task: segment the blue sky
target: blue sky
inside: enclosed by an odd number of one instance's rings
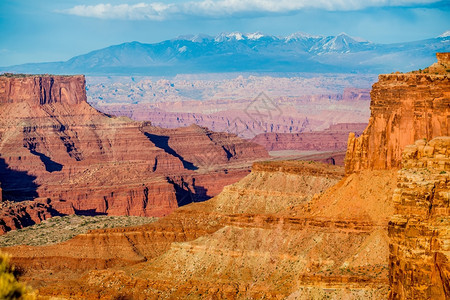
[[[295,32],[302,32],[318,35],[336,35],[342,32],[378,43],[388,43],[418,40],[437,36],[450,29],[450,1],[420,0],[190,0],[186,1],[178,0],[159,1],[93,0],[88,1],[74,0],[0,0],[0,66],[5,66],[30,62],[38,62],[66,60],[74,56],[115,44],[132,41],[151,43],[173,38],[180,35],[203,33],[213,35],[223,32],[239,31],[248,33],[257,31],[275,35],[288,35]]]

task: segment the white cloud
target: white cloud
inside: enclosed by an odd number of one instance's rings
[[[68,14],[86,17],[90,17],[104,19],[119,19],[142,20],[148,19],[149,20],[163,20],[172,12],[178,8],[173,4],[167,4],[156,2],[153,3],[140,3],[132,5],[126,4],[113,5],[109,4],[101,4],[89,6],[90,5],[81,5],[61,11],[60,12]]]
[[[74,15],[104,19],[157,20],[163,20],[176,15],[215,17],[219,18],[241,14],[261,14],[274,13],[276,14],[294,12],[304,9],[321,9],[331,11],[338,11],[359,10],[371,7],[384,7],[419,5],[429,4],[441,1],[439,0],[330,0],[203,0],[181,3],[167,3],[155,2],[132,4],[123,4],[115,5],[109,4],[87,5],[81,5],[58,12]]]

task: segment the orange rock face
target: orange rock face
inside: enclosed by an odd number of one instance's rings
[[[343,168],[306,162],[291,161],[258,162],[253,165],[253,171],[238,182],[224,188],[220,194],[208,201],[186,205],[154,223],[140,227],[97,230],[81,235],[61,244],[39,247],[19,246],[1,250],[14,254],[14,262],[25,270],[23,279],[36,288],[41,295],[81,299],[108,299],[121,298],[144,299],[164,298],[168,299],[201,298],[228,299],[272,298],[305,299],[386,299],[390,293],[391,298],[448,298],[449,269],[448,264],[449,138],[436,138],[428,143],[420,142],[404,151],[403,170],[396,174],[401,161],[399,157],[409,139],[418,135],[422,138],[448,133],[448,76],[440,74],[381,75],[372,92],[372,116],[361,138],[350,136],[345,177]],[[183,167],[198,168],[187,175],[178,173],[170,178],[178,193],[199,182],[211,180],[192,173],[207,169],[210,163],[203,164],[205,157],[195,153],[200,149],[193,145],[195,152],[189,153],[189,142],[197,136],[192,132],[201,132],[208,137],[211,150],[219,163],[230,161],[240,148],[228,146],[225,138],[198,127],[188,127],[179,137],[174,131],[158,129],[147,125],[140,128],[154,145],[168,154],[176,152]],[[93,181],[101,177],[102,172],[85,173]],[[214,173],[218,180],[226,171]]]
[[[431,139],[438,136],[446,136],[450,134],[450,122],[448,118],[450,111],[450,76],[446,73],[409,73],[407,74],[398,74],[380,75],[378,82],[374,84],[371,93],[371,115],[368,126],[361,136],[356,139],[353,135],[349,135],[346,159],[346,174],[365,169],[386,169],[399,167],[401,162],[401,155],[404,147],[421,138]],[[448,55],[439,54],[440,64],[449,63],[441,60],[448,59]]]
[[[161,298],[210,297],[226,299],[289,297],[321,298],[332,296],[338,299],[347,297],[384,298],[387,294],[387,256],[388,242],[386,232],[387,217],[391,208],[389,198],[395,185],[390,171],[364,172],[339,181],[343,174],[343,168],[315,163],[289,162],[255,163],[252,173],[237,183],[227,187],[220,195],[208,201],[185,206],[155,223],[135,228],[97,230],[57,245],[41,247],[16,247],[3,250],[15,253],[14,262],[26,270],[23,279],[39,289],[40,295],[93,299],[107,299],[120,296],[141,299]],[[338,182],[339,187],[319,197],[315,196]]]
[[[449,198],[450,184],[450,137],[438,137],[427,143],[423,140],[419,140],[413,145],[406,147],[403,156],[403,169],[398,172],[398,187],[394,194],[395,213],[389,225],[390,249],[390,299],[450,299],[450,264],[449,260],[450,220]]]
[[[128,119],[109,116],[97,111],[86,102],[85,83],[83,76],[7,76],[0,76],[0,179],[2,183],[3,200],[20,201],[39,198],[47,200],[50,207],[60,213],[127,215],[152,216],[165,216],[179,206],[195,201],[206,200],[218,193],[223,186],[235,182],[248,173],[250,161],[269,156],[263,147],[242,140],[233,135],[215,133],[199,127],[192,127],[166,131],[150,126],[150,122],[135,122]],[[193,160],[193,155],[203,149],[209,156]],[[207,180],[206,172],[211,172],[215,180]]]

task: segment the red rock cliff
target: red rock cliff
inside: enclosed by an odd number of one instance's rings
[[[16,75],[0,76],[0,103],[13,103],[29,101],[38,104],[64,103],[67,104],[78,104],[86,101],[85,77],[81,75],[73,76],[68,76],[44,75],[40,76]]]
[[[450,77],[445,68],[449,63],[449,54],[438,54],[440,69],[431,69],[421,73],[417,72],[405,74],[396,74],[380,75],[378,82],[374,84],[371,93],[371,115],[368,126],[360,137],[356,138],[351,133],[349,137],[345,164],[347,174],[365,169],[386,169],[399,167],[401,160],[401,154],[405,146],[413,143],[418,139],[425,138],[429,140],[435,137],[449,135],[450,131]],[[431,74],[431,70],[437,71]]]
[[[66,76],[8,75],[0,76],[0,179],[3,191],[3,199],[14,201],[32,200],[38,198],[50,199],[50,206],[59,213],[101,214],[120,215],[161,216],[168,214],[180,205],[192,202],[195,198],[192,194],[200,194],[200,199],[208,199],[220,191],[222,187],[245,176],[251,160],[267,156],[267,152],[260,146],[229,135],[221,138],[221,144],[214,138],[217,134],[204,129],[198,130],[191,128],[167,131],[154,129],[154,133],[146,132],[150,122],[135,122],[127,118],[110,116],[97,111],[86,102],[85,81],[83,76]],[[210,146],[219,151],[228,170],[232,161],[241,164],[229,171],[216,168],[218,162],[209,158],[204,160],[220,180],[209,180],[203,172],[196,173],[190,159],[191,150],[206,151]],[[5,224],[5,230],[16,228]],[[20,223],[8,222],[19,227]],[[193,183],[187,187],[187,180]],[[187,192],[189,197],[183,201]]]

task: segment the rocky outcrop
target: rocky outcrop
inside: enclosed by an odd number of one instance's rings
[[[107,116],[97,111],[86,103],[84,76],[31,76],[17,77],[1,76],[0,80],[2,88],[0,118],[0,174],[4,198],[14,201],[31,200],[38,197],[51,199],[54,203],[61,200],[71,203],[76,211],[83,214],[100,214],[104,213],[119,214],[165,214],[178,207],[173,186],[163,178],[156,178],[185,169],[179,159],[168,154],[153,144],[140,130],[141,124],[118,118]],[[59,213],[70,213],[64,210]],[[132,211],[138,207],[138,201],[140,209]]]
[[[52,206],[52,204],[49,200],[39,199],[35,201],[23,201],[18,203],[6,201],[0,203],[0,235],[14,229],[18,229],[39,223],[51,217],[61,215]],[[65,203],[55,203],[55,206],[59,208],[64,205],[68,205]],[[70,207],[73,214],[74,211],[70,204],[66,209],[66,211],[70,211]]]
[[[14,103],[27,102],[41,105],[58,103],[72,105],[79,104],[86,101],[85,77],[81,75],[73,76],[64,76],[46,75],[36,76],[28,75],[4,74],[0,78],[0,104],[7,103]]]
[[[272,214],[277,213],[289,207],[299,206],[308,202],[312,199],[314,195],[321,193],[338,182],[343,176],[342,167],[334,166],[330,166],[319,163],[299,161],[272,161],[268,162],[257,162],[253,164],[251,173],[240,181],[225,187],[219,195],[208,201],[208,206],[204,209],[227,214]]]
[[[423,73],[442,74],[446,74],[450,72],[450,52],[447,52],[443,53],[436,53],[437,58],[437,62],[433,64],[429,67],[423,70],[419,70],[418,73]],[[414,72],[415,73],[418,71]]]
[[[408,145],[421,138],[431,139],[438,136],[446,136],[450,134],[450,123],[448,117],[450,113],[450,76],[446,73],[427,73],[388,74],[379,76],[379,81],[373,85],[371,93],[371,115],[368,126],[361,136],[357,138],[353,135],[349,135],[346,159],[346,170],[347,174],[365,169],[383,169],[396,168],[400,166],[402,150]],[[438,54],[439,64],[448,64],[448,54]]]
[[[62,214],[76,213],[86,215],[106,214],[113,215],[163,216],[180,206],[195,201],[202,201],[217,195],[225,185],[235,182],[246,175],[253,160],[268,157],[267,151],[261,146],[242,140],[234,135],[215,133],[205,128],[195,127],[167,130],[154,127],[148,122],[135,122],[127,118],[110,116],[97,111],[86,102],[85,83],[83,76],[35,76],[6,74],[0,77],[0,179],[3,191],[3,199],[14,201],[32,200],[37,198],[50,199],[53,209]],[[196,153],[206,153],[197,160],[193,159]],[[206,179],[208,172],[212,172],[214,180]]]
[[[347,147],[348,136],[350,132],[354,132],[358,136],[361,134],[367,125],[366,123],[342,123],[338,124],[332,125],[329,128],[323,131],[319,131],[296,133],[266,133],[257,135],[252,141],[265,147],[269,151],[292,150],[317,151],[345,151]]]
[[[186,168],[194,169],[203,168],[210,169],[221,165],[246,162],[264,158],[269,158],[267,151],[261,146],[253,142],[250,142],[240,138],[233,134],[222,132],[214,132],[206,128],[194,124],[188,127],[184,127],[173,129],[165,129],[158,127],[150,126],[146,126],[141,129],[152,142],[159,147],[164,149],[169,153],[173,153],[180,158]]]
[[[390,283],[390,299],[450,299],[450,265],[449,261],[450,221],[450,211],[449,207],[450,193],[450,137],[439,137],[427,142],[423,140],[419,140],[413,145],[406,147],[403,153],[402,169],[398,173],[398,187],[395,191],[394,196],[395,213],[389,225],[390,249],[389,259],[390,265],[389,279]]]
[[[42,295],[70,295],[81,298],[92,299],[119,296],[134,298],[161,298],[210,297],[231,299],[308,296],[316,299],[331,294],[338,298],[362,295],[367,298],[384,298],[387,294],[387,254],[387,237],[385,232],[388,198],[396,182],[386,175],[390,171],[381,171],[376,174],[368,172],[352,175],[351,180],[341,180],[343,168],[315,163],[314,162],[278,162],[255,163],[253,172],[239,182],[228,187],[218,196],[206,202],[196,203],[179,208],[169,216],[149,225],[134,228],[96,230],[58,245],[39,247],[16,247],[3,250],[15,253],[14,263],[26,270],[23,279],[38,287]],[[328,194],[319,195],[338,181],[343,188]],[[335,212],[327,218],[328,210]]]

